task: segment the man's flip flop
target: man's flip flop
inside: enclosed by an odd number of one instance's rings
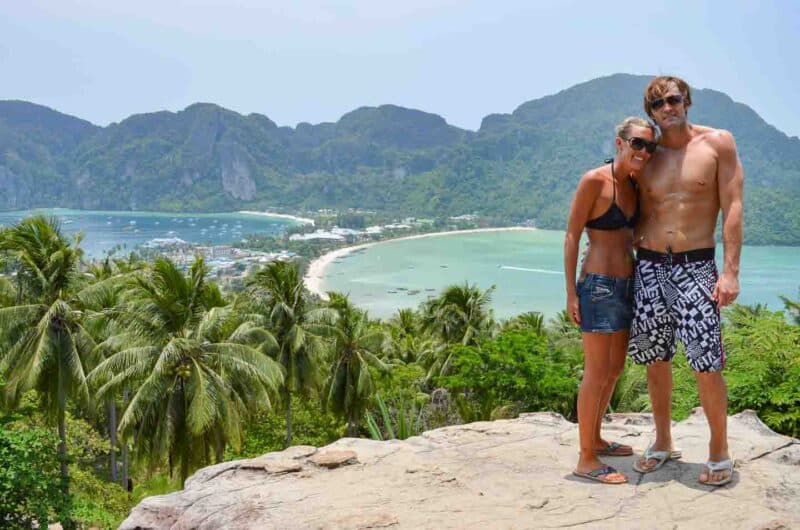
[[[721,486],[731,482],[733,477],[734,461],[731,459],[727,459],[719,462],[709,461],[704,465],[708,470],[709,474],[722,471],[728,471],[728,476],[717,481],[701,481],[698,479],[699,484],[714,486]]]
[[[681,450],[665,451],[661,451],[653,450],[651,445],[645,451],[642,459],[645,463],[649,460],[657,460],[656,464],[652,467],[646,468],[640,466],[640,459],[633,463],[633,468],[638,472],[644,474],[655,471],[664,465],[668,460],[681,458],[682,454]]]
[[[620,473],[616,469],[611,466],[605,466],[586,473],[577,472],[577,470],[573,471],[573,475],[606,484],[610,484],[614,485],[627,483],[627,478],[621,481],[616,481],[605,478],[609,475],[616,473]]]
[[[610,442],[606,448],[599,450],[595,451],[595,454],[599,456],[609,456],[616,457],[629,456],[633,455],[633,448],[629,446],[624,445],[617,442]]]

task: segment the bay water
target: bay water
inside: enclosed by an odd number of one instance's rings
[[[180,213],[115,211],[87,211],[55,208],[23,211],[0,212],[0,225],[11,225],[31,215],[39,214],[58,219],[65,234],[72,235],[81,230],[85,236],[80,246],[89,258],[99,258],[112,249],[118,249],[118,254],[125,255],[136,247],[154,239],[179,238],[189,243],[219,245],[231,244],[239,241],[249,234],[278,235],[297,222],[289,219],[241,213]]]
[[[540,311],[549,319],[565,307],[565,279],[563,273],[563,251],[564,231],[536,230],[454,234],[415,239],[383,242],[341,258],[330,264],[326,270],[322,284],[323,290],[349,293],[353,302],[369,311],[373,317],[387,318],[403,307],[416,307],[429,296],[435,296],[447,285],[469,282],[485,289],[493,285],[492,306],[497,317],[505,318],[529,311]],[[741,292],[737,302],[745,304],[764,303],[771,310],[783,309],[780,294],[797,300],[800,283],[800,247],[746,246],[742,250],[740,278]],[[723,252],[720,245],[716,252],[718,265],[721,269]]]

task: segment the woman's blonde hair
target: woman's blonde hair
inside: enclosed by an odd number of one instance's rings
[[[653,132],[654,141],[658,141],[658,131],[654,124],[643,118],[635,116],[630,116],[625,119],[615,127],[615,135],[621,138],[627,139],[630,133],[632,127],[648,128]]]

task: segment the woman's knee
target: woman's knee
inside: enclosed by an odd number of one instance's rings
[[[598,363],[593,363],[584,365],[583,381],[588,384],[604,386],[608,383],[610,373],[608,365],[596,364]]]
[[[621,376],[623,372],[625,367],[624,361],[622,362],[612,362],[608,369],[608,377],[611,383],[615,383]]]

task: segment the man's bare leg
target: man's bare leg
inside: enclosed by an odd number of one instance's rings
[[[672,366],[671,362],[657,361],[647,366],[648,386],[656,432],[656,439],[652,446],[652,450],[663,451],[673,451],[673,444],[671,434],[671,397],[673,385],[672,378]],[[648,470],[656,466],[658,462],[656,459],[648,459],[640,458],[638,467]]]
[[[709,460],[716,462],[725,460],[729,458],[727,439],[727,387],[721,372],[695,372],[697,381],[700,400],[710,428]],[[711,472],[710,475],[705,468],[700,477],[701,482],[709,481],[714,482],[724,479],[729,475],[728,471]]]

